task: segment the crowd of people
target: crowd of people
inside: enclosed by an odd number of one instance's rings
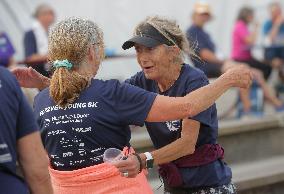
[[[270,4],[271,18],[264,26],[264,32],[266,36],[265,53],[265,61],[259,61],[252,56],[251,50],[254,46],[258,30],[257,24],[252,32],[248,30],[248,25],[253,22],[253,9],[245,7],[240,10],[232,34],[232,55],[226,59],[219,59],[215,52],[215,46],[209,34],[205,31],[204,26],[212,18],[212,11],[208,3],[198,2],[194,5],[192,17],[193,22],[185,34],[175,20],[159,16],[149,16],[134,27],[133,36],[121,45],[124,50],[134,48],[141,71],[121,83],[117,80],[100,80],[95,78],[104,56],[104,41],[103,32],[97,24],[90,20],[74,17],[64,19],[53,25],[54,11],[47,5],[39,6],[34,15],[36,19],[32,29],[25,33],[24,40],[25,54],[29,67],[21,68],[14,68],[15,64],[13,57],[15,50],[5,33],[0,34],[0,46],[7,49],[1,50],[0,85],[0,178],[1,190],[11,194],[42,193],[70,194],[85,193],[130,193],[154,193],[146,179],[147,170],[159,165],[159,173],[162,178],[165,194],[211,194],[218,193],[231,194],[236,193],[237,189],[232,181],[232,171],[224,160],[224,148],[217,143],[218,133],[217,109],[214,102],[231,87],[239,88],[241,101],[243,105],[243,114],[251,114],[250,84],[255,83],[263,90],[264,95],[273,105],[276,111],[284,111],[284,104],[271,91],[267,83],[272,68],[283,69],[283,52],[284,44],[280,44],[284,23],[279,3]],[[129,125],[145,125],[154,146],[155,150],[137,154],[130,145],[131,131]],[[109,148],[117,148],[124,153],[124,159],[110,163],[103,162],[103,153]],[[36,88],[40,91],[34,100],[33,113],[19,87]],[[22,177],[17,171],[17,160],[22,169]],[[192,64],[184,63],[187,56],[192,59]],[[210,84],[208,78],[216,78]],[[6,69],[13,67],[12,73]]]

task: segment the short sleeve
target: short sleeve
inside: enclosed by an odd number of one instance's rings
[[[192,119],[197,121],[208,126],[212,126],[210,125],[214,122],[212,119],[212,114],[214,110],[214,105],[204,111],[193,117],[188,118],[191,119]],[[207,85],[209,84],[209,82],[206,76],[202,73],[204,75],[201,75],[195,79],[191,81],[188,85],[188,87],[186,90],[186,92],[187,94],[197,89]]]
[[[125,80],[124,82],[128,84],[135,85],[136,85],[136,79],[137,75],[135,75]]]
[[[118,83],[116,87],[115,98],[116,104],[115,102],[115,107],[114,107],[117,112],[117,113],[122,124],[142,126],[144,123],[152,106],[157,94],[150,92],[147,91],[132,85],[125,83],[121,83],[123,84]]]
[[[270,32],[272,26],[271,22],[268,21],[264,23],[263,28],[263,34],[266,35]]]
[[[17,139],[18,139],[31,133],[39,130],[39,129],[38,125],[37,125],[31,108],[25,97],[22,92],[20,88],[18,88],[19,97],[19,109],[17,117],[17,126],[16,124],[17,130]]]

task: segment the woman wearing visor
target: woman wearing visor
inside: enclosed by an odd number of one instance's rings
[[[41,126],[43,142],[51,160],[51,176],[56,191],[68,193],[81,192],[92,193],[91,191],[98,193],[149,193],[149,186],[144,183],[138,184],[143,179],[131,179],[119,178],[117,172],[112,168],[117,167],[124,177],[131,177],[140,176],[142,168],[150,168],[154,164],[164,164],[176,159],[194,152],[194,147],[200,124],[191,119],[186,119],[183,123],[194,126],[182,133],[178,124],[179,119],[191,117],[211,106],[217,98],[230,87],[234,86],[247,88],[251,80],[250,72],[245,68],[239,67],[229,70],[213,83],[208,85],[206,77],[198,71],[191,69],[180,61],[181,48],[162,35],[157,32],[156,28],[150,26],[143,28],[147,31],[155,30],[154,34],[147,34],[142,30],[138,37],[155,35],[160,43],[148,48],[143,45],[136,45],[138,60],[145,72],[145,76],[151,74],[155,63],[151,63],[149,58],[145,58],[142,51],[153,52],[159,51],[152,58],[164,56],[166,50],[169,55],[163,62],[167,67],[159,66],[161,72],[171,71],[175,81],[168,75],[164,76],[161,89],[154,79],[145,78],[145,82],[153,83],[148,87],[138,84],[134,84],[154,92],[149,92],[126,83],[122,84],[115,80],[104,81],[92,79],[96,74],[102,58],[103,44],[102,34],[96,25],[89,21],[75,18],[62,21],[55,25],[49,36],[49,58],[56,68],[51,80],[43,77],[30,69],[18,69],[14,71],[22,86],[44,88],[50,84],[49,88],[44,89],[35,99],[35,113]],[[105,149],[112,147],[120,149],[129,145],[130,135],[129,125],[142,125],[146,122],[161,122],[165,122],[174,133],[175,137],[170,134],[163,136],[163,142],[158,144],[157,149],[176,140],[171,146],[163,148],[158,152],[129,155],[127,160],[110,165],[102,162],[102,155]],[[174,91],[184,91],[179,94],[163,94],[169,86],[173,88],[178,81],[183,81],[182,71],[191,76],[186,82],[187,90],[185,91],[183,86]],[[99,176],[95,173],[102,170],[106,172],[105,176]],[[128,81],[130,83],[135,82],[137,75]],[[214,147],[203,147],[203,152]],[[216,152],[218,158],[222,156],[222,152]],[[177,139],[181,133],[184,138]],[[215,114],[213,106],[211,114]],[[152,131],[161,129],[154,127]],[[206,137],[202,137],[206,143]],[[188,148],[185,148],[185,140]],[[220,166],[224,165],[220,160]],[[150,45],[155,42],[149,41]],[[215,142],[210,140],[209,144]],[[146,40],[154,39],[150,37]],[[209,128],[203,130],[213,130]],[[144,72],[139,73],[143,76]],[[166,41],[164,45],[162,41]],[[219,148],[216,144],[215,148]]]
[[[218,129],[217,111],[215,104],[204,111],[192,117],[188,117],[181,120],[169,120],[165,122],[145,122],[146,127],[156,150],[149,153],[140,154],[145,168],[152,167],[153,164],[159,165],[159,172],[163,179],[165,191],[165,193],[179,194],[200,193],[206,194],[221,193],[235,193],[235,187],[231,182],[232,174],[231,170],[223,160],[224,154],[224,149],[217,143]],[[157,94],[177,97],[184,96],[193,91],[209,84],[208,80],[203,72],[184,63],[183,54],[188,54],[190,51],[186,36],[183,33],[176,22],[157,16],[150,17],[138,24],[134,31],[134,37],[124,43],[122,49],[136,48],[137,60],[143,70],[126,81],[126,82]],[[117,166],[122,165],[128,161],[122,161]],[[128,168],[121,168],[122,171]]]

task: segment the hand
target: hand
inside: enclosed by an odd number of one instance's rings
[[[259,29],[260,25],[261,24],[257,21],[254,21],[253,23],[254,29],[257,29],[255,30]]]
[[[136,177],[139,173],[140,168],[140,164],[136,156],[134,155],[129,155],[127,159],[125,160],[121,160],[111,163],[116,167],[117,167],[120,172],[123,177],[123,173],[128,173],[128,178],[132,178]]]
[[[238,87],[246,89],[249,88],[252,82],[253,75],[249,67],[245,65],[241,65],[239,64],[238,66],[228,69],[222,76],[230,83],[232,87]]]
[[[279,27],[284,23],[284,17],[281,15],[279,15],[275,21],[274,25],[275,24],[278,28]]]
[[[29,68],[23,67],[17,67],[11,70],[11,71],[16,77],[21,87],[30,88],[37,88],[41,90],[47,87],[48,87],[50,79],[46,77],[37,72],[37,71],[30,67]]]
[[[231,60],[225,60],[224,62],[221,70],[223,73],[227,71],[227,70],[236,66],[236,62],[235,62]]]

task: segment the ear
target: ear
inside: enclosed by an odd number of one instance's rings
[[[168,47],[171,54],[172,53],[174,55],[178,55],[180,51],[180,48],[179,48],[175,45],[173,46]]]
[[[96,56],[95,52],[95,48],[93,45],[89,47],[88,52],[88,60],[91,62],[95,60]]]

